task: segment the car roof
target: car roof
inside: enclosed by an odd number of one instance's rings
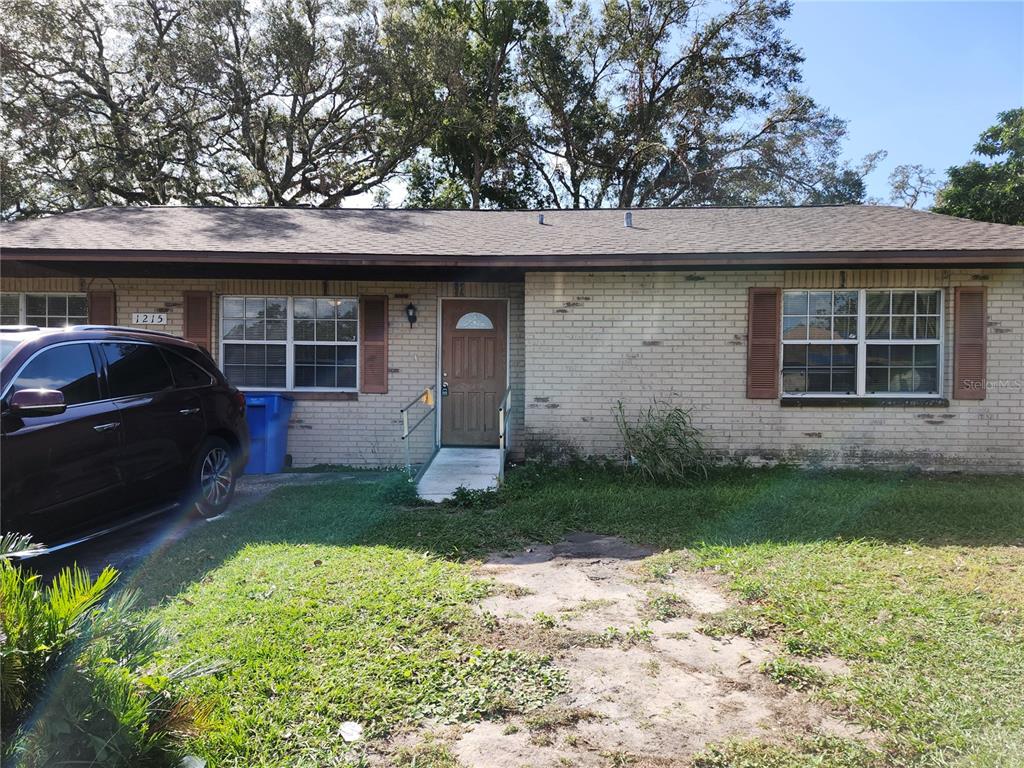
[[[41,340],[48,337],[61,337],[52,339],[56,341],[120,339],[161,343],[188,348],[197,348],[195,344],[168,333],[130,327],[102,325],[79,325],[60,327],[21,326],[0,326],[0,339],[20,342]]]
[[[41,334],[61,331],[61,328],[41,328],[37,326],[25,325],[2,325],[0,328],[0,338],[7,340],[21,340],[35,337]]]

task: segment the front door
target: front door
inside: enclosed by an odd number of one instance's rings
[[[442,398],[441,402],[442,446],[498,446],[498,410],[506,389],[507,375],[507,303],[502,300],[474,300],[452,299],[442,301]]]

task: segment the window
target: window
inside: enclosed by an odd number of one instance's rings
[[[120,343],[101,343],[101,347],[107,364],[108,386],[111,398],[117,398],[155,393],[174,386],[171,373],[158,347],[146,344]]]
[[[493,325],[490,319],[484,314],[477,312],[469,312],[460,317],[456,325],[457,330],[471,329],[476,330],[493,330]]]
[[[358,352],[358,300],[353,298],[330,297],[224,297],[222,301],[221,344],[223,369],[229,381],[236,386],[248,388],[355,390],[357,382]]]
[[[190,388],[207,386],[213,383],[213,379],[210,373],[175,352],[164,349],[164,356],[171,370],[176,388]]]
[[[862,396],[939,395],[941,379],[942,292],[938,290],[867,290],[809,291],[784,291],[782,330],[782,389],[785,395],[829,395]]]
[[[857,340],[857,320],[859,297],[858,291],[786,291],[783,300],[783,391],[789,393],[804,393],[808,392],[854,394],[856,390],[857,346],[848,342]]]
[[[78,343],[55,346],[44,350],[31,359],[15,380],[11,392],[35,388],[55,389],[61,391],[68,406],[100,400],[98,381],[92,356],[88,344]]]
[[[356,388],[358,303],[355,299],[297,298],[294,301],[293,334],[295,345],[294,351],[293,386],[301,388],[307,387],[326,388]]]
[[[286,387],[287,361],[287,323],[288,299],[280,297],[226,297],[222,304],[223,369],[230,382],[238,387]]]
[[[21,316],[21,296],[18,294],[0,294],[0,325],[17,325],[22,324]]]
[[[0,295],[0,324],[9,325],[27,324],[42,327],[59,327],[84,324],[88,323],[88,302],[85,294],[10,294]]]

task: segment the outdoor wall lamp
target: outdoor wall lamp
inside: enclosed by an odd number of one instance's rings
[[[417,319],[417,310],[414,304],[410,303],[405,308],[406,315],[410,325],[410,328],[416,323]]]

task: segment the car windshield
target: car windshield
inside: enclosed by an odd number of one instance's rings
[[[0,362],[4,361],[17,347],[20,344],[20,340],[6,339],[0,339]]]

